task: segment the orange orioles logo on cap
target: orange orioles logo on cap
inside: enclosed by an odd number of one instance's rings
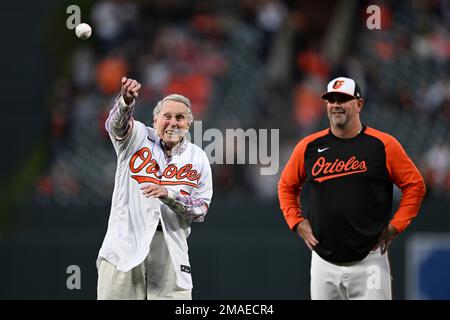
[[[338,89],[343,85],[345,81],[343,80],[336,80],[333,85],[333,89]]]

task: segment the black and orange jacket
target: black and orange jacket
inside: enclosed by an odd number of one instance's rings
[[[280,206],[289,227],[294,230],[299,222],[305,219],[302,212],[300,194],[302,187],[306,188],[309,221],[314,235],[319,242],[314,250],[324,259],[331,262],[351,262],[363,259],[376,244],[383,229],[389,222],[401,233],[417,214],[422,200],[425,194],[425,185],[421,175],[398,141],[390,135],[363,125],[362,131],[352,139],[341,139],[333,135],[330,128],[308,136],[301,140],[297,145],[281,176],[278,187]],[[393,183],[401,189],[402,197],[398,209],[391,219],[393,195]]]

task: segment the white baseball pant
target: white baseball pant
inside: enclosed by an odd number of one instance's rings
[[[331,263],[321,258],[316,252],[312,251],[311,270],[311,285],[310,287],[312,300],[351,300],[355,299],[372,300],[392,300],[391,281],[391,273],[387,253],[381,256],[381,250],[378,249],[369,253],[366,258],[356,263],[340,264]]]

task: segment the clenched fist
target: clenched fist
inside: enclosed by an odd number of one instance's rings
[[[135,80],[130,78],[122,77],[121,84],[122,82],[121,94],[126,104],[128,105],[132,103],[134,99],[138,97],[140,88],[141,88],[141,84]]]

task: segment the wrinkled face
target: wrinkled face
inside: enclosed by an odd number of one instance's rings
[[[154,128],[156,129],[159,136],[164,142],[167,146],[172,147],[179,143],[184,136],[188,131],[190,126],[188,117],[187,108],[183,103],[169,100],[165,101],[159,113],[154,119]]]
[[[363,101],[344,94],[334,94],[327,97],[326,101],[328,118],[329,118],[331,126],[340,128],[341,129],[345,129],[349,123],[350,123],[358,116],[362,106]]]

